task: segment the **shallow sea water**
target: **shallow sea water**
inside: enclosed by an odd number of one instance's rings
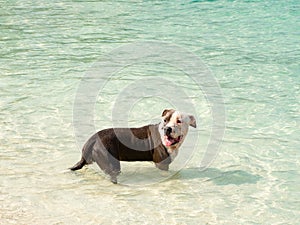
[[[294,0],[282,1],[231,1],[227,0],[213,1],[43,1],[1,1],[0,18],[0,128],[0,224],[298,224],[300,216],[300,130],[300,67],[300,46],[299,42],[300,12],[299,2]],[[226,111],[225,133],[217,157],[205,170],[198,168],[211,138],[213,108],[206,94],[188,74],[176,67],[162,63],[138,63],[126,66],[109,77],[98,74],[98,81],[103,81],[102,89],[98,91],[93,110],[93,129],[98,130],[125,122],[132,126],[140,126],[158,121],[163,109],[174,106],[174,100],[183,100],[179,94],[183,91],[192,105],[198,124],[197,129],[191,129],[170,172],[162,172],[154,168],[153,163],[122,163],[122,172],[118,185],[112,185],[95,164],[76,172],[71,172],[66,169],[79,160],[82,142],[75,133],[80,128],[85,129],[85,122],[74,127],[74,106],[79,87],[92,67],[121,46],[142,41],[151,41],[174,44],[198,57],[209,69],[219,84]],[[127,92],[122,102],[122,91],[127,90],[135,83],[146,78],[165,81],[161,84],[162,96],[149,96],[132,103],[131,99],[140,95],[142,90]],[[113,117],[112,111],[126,104],[126,98],[130,107],[127,117]],[[145,90],[156,90],[153,83],[145,83]],[[174,92],[167,80],[180,87],[179,92]],[[85,132],[81,138],[87,138],[90,134]],[[82,116],[86,114],[83,101]],[[127,60],[123,54],[119,60]],[[187,113],[191,108],[183,108]]]

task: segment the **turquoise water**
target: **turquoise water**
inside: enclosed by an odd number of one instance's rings
[[[300,215],[300,155],[299,151],[300,141],[300,75],[300,46],[299,42],[300,6],[297,0],[277,1],[121,1],[36,1],[1,1],[0,18],[0,88],[0,157],[1,161],[0,168],[0,223],[7,224],[261,224],[298,224]],[[199,170],[199,166],[211,136],[213,109],[205,92],[185,73],[172,65],[156,63],[139,63],[125,67],[110,79],[102,77],[104,85],[95,102],[93,123],[96,131],[113,125],[112,111],[122,90],[138,80],[147,77],[172,81],[179,86],[193,105],[199,128],[191,130],[170,173],[161,173],[150,163],[124,163],[119,185],[112,185],[94,165],[74,173],[67,171],[80,157],[80,142],[73,131],[84,126],[74,127],[74,103],[82,80],[93,65],[124,45],[140,41],[154,41],[158,43],[171,43],[195,55],[208,67],[220,86],[225,108],[226,127],[219,153],[206,170]],[[173,106],[170,101],[178,98],[178,93],[171,92],[169,96],[143,98],[133,104],[127,118],[129,126],[137,126],[156,121],[163,109]],[[125,61],[126,54],[119,58]],[[145,84],[151,91],[151,84]],[[132,97],[141,93],[133,92]],[[160,175],[158,183],[156,173]],[[161,88],[169,87],[168,83]]]

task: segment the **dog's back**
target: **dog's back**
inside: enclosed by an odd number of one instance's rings
[[[158,124],[154,125],[149,125],[138,128],[111,128],[102,130],[93,135],[85,144],[82,150],[82,159],[71,168],[71,170],[76,170],[80,169],[85,165],[96,161],[97,163],[103,171],[109,174],[114,174],[119,173],[120,167],[119,161],[151,161],[155,162],[157,167],[161,169],[167,170],[171,160],[168,159],[169,155],[166,149],[162,144],[158,129]]]

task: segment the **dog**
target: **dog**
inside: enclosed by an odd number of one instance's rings
[[[152,124],[137,128],[112,128],[101,130],[90,137],[83,147],[81,160],[69,169],[73,171],[81,169],[85,165],[96,162],[103,171],[110,176],[110,181],[117,184],[117,177],[121,171],[120,161],[152,161],[155,163],[156,167],[162,170],[168,170],[170,164],[178,154],[179,148],[182,144],[188,132],[189,126],[196,128],[196,121],[194,116],[171,109],[165,109],[162,113],[162,121],[157,124]]]

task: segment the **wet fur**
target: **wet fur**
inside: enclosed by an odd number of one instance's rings
[[[177,135],[176,132],[178,132],[185,137],[189,125],[196,127],[194,119],[180,113],[172,109],[173,110],[165,110],[162,114],[163,121],[161,123],[153,125],[149,125],[138,128],[112,128],[101,130],[88,139],[83,148],[81,160],[72,167],[70,169],[74,171],[80,169],[85,165],[96,162],[103,171],[110,176],[112,182],[117,184],[117,177],[121,170],[120,161],[152,161],[155,163],[156,167],[162,170],[169,170],[169,165],[176,156],[179,148],[183,141],[173,146],[166,147],[164,143],[163,143],[164,129],[166,125],[175,127],[172,135]],[[176,121],[180,116],[183,121],[180,125],[176,124]],[[175,126],[180,126],[180,129],[176,131]]]

